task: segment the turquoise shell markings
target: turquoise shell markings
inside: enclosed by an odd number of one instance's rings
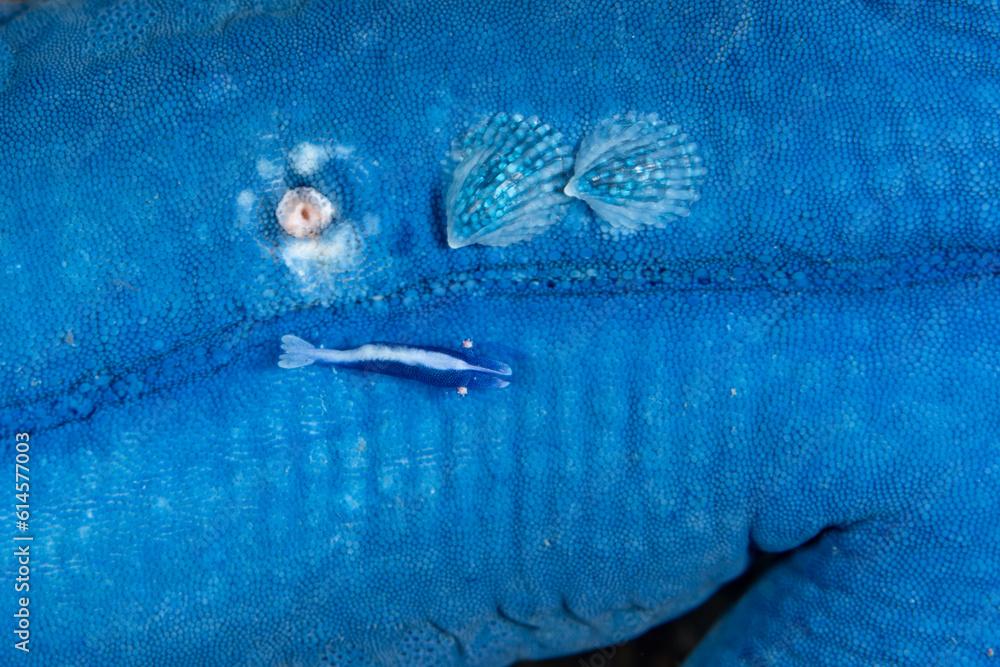
[[[671,220],[688,215],[692,204],[698,199],[698,188],[701,179],[706,173],[696,147],[677,126],[663,122],[655,115],[638,116],[630,114],[604,120],[582,142],[576,154],[574,173],[565,188],[565,194],[585,201],[598,217],[618,231],[628,233],[651,227],[663,227]]]
[[[563,218],[570,199],[562,192],[572,169],[571,149],[564,144],[562,135],[535,117],[527,118],[518,114],[497,113],[472,129],[455,146],[453,155],[457,162],[446,197],[447,237],[449,247],[458,248],[470,245],[505,246],[532,238]]]

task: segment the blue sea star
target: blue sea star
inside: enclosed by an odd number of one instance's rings
[[[1000,648],[1000,169],[1000,17],[990,3],[582,2],[163,3],[159,2],[47,2],[5,12],[0,33],[0,254],[4,275],[0,411],[6,465],[14,468],[15,432],[30,432],[31,652],[38,665],[499,664],[617,642],[690,609],[745,569],[752,550],[792,553],[764,575],[693,654],[690,664],[986,664]],[[547,234],[506,248],[447,247],[443,206],[449,147],[472,123],[499,111],[543,117],[572,144],[615,114],[657,114],[695,137],[708,172],[690,216],[625,238],[608,232],[580,200]],[[517,380],[508,390],[463,396],[414,383],[313,367],[292,372],[276,368],[278,337],[289,332],[344,348],[378,340],[447,347],[473,337],[479,350],[512,366]],[[273,214],[283,192],[309,186],[337,201],[339,218],[320,239],[284,239]],[[18,593],[0,597],[12,628]],[[15,582],[18,563],[3,557],[4,582]]]

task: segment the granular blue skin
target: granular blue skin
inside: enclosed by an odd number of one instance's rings
[[[689,664],[994,664],[1000,651],[1000,169],[1000,19],[989,3],[497,2],[196,4],[48,3],[8,16],[0,32],[0,350],[0,409],[5,465],[13,467],[15,431],[31,432],[31,656],[12,648],[16,594],[4,583],[4,661],[10,664],[493,665],[618,642],[688,610],[745,569],[751,550],[794,551],[759,581],[693,654]],[[660,230],[613,238],[576,202],[565,221],[533,241],[504,248],[447,248],[442,203],[450,142],[497,110],[538,115],[576,142],[601,119],[628,111],[658,114],[697,140],[708,174],[690,216]],[[449,347],[471,337],[482,354],[510,363],[517,381],[504,391],[456,393],[397,379],[311,367],[292,372],[276,368],[279,336],[290,332],[340,348],[383,339]],[[309,185],[337,197],[344,218],[366,231],[361,265],[336,275],[298,277],[282,260],[268,168],[291,186]],[[310,177],[292,174],[288,153],[302,142],[350,148]],[[15,581],[15,558],[2,557],[3,581]],[[13,489],[3,511],[13,531]]]

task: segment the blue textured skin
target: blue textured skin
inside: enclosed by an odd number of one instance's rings
[[[458,2],[407,9],[393,3],[237,7],[232,3],[200,3],[199,13],[135,1],[115,7],[45,5],[11,17],[0,30],[0,251],[3,275],[0,376],[4,466],[12,466],[14,430],[32,432],[33,652],[34,664],[497,664],[619,641],[689,609],[745,568],[750,548],[796,551],[763,577],[691,657],[691,664],[995,664],[1000,650],[1000,221],[999,18],[991,3],[580,3]],[[626,239],[605,237],[578,201],[566,221],[532,242],[499,249],[445,247],[442,203],[448,145],[476,120],[499,109],[538,115],[576,141],[601,118],[631,110],[678,122],[698,144],[709,173],[690,218]],[[361,268],[317,297],[272,256],[274,194],[257,173],[259,158],[277,161],[301,141],[341,143],[355,152],[307,183],[338,194],[346,217],[371,222]],[[390,339],[449,347],[470,336],[484,354],[510,362],[518,383],[467,397],[396,379],[312,368],[292,373],[276,368],[279,335],[290,332],[337,347]],[[29,662],[10,646],[15,594],[3,583],[3,662]],[[258,227],[241,224],[237,196],[253,191]],[[13,523],[13,490],[4,484],[4,520]],[[2,557],[3,582],[13,582],[15,559]]]

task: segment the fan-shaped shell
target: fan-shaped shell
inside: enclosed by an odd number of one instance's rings
[[[448,244],[453,248],[476,244],[492,246],[505,246],[534,237],[562,218],[569,200],[562,192],[572,166],[571,149],[563,143],[561,134],[535,117],[498,113],[472,129],[455,147],[454,156],[458,160],[446,198]]]
[[[677,126],[663,122],[655,115],[638,116],[631,114],[604,120],[583,140],[577,153],[573,175],[565,189],[565,194],[585,201],[600,218],[616,229],[629,232],[648,227],[661,227],[676,217],[689,215],[690,206],[698,199],[698,186],[705,173],[697,148]]]

